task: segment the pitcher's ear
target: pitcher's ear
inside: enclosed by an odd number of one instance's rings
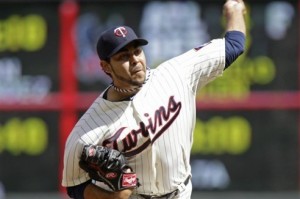
[[[110,75],[111,71],[111,70],[109,62],[108,62],[105,60],[101,60],[100,62],[100,66],[105,73],[110,76],[112,75]]]

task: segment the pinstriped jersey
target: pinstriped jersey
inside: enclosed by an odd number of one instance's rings
[[[156,68],[147,71],[149,78],[138,93],[129,101],[111,102],[103,98],[102,94],[97,98],[77,123],[67,139],[65,148],[62,186],[74,186],[89,180],[87,173],[81,169],[78,164],[84,144],[100,145],[113,148],[123,152],[127,158],[129,164],[136,173],[142,185],[134,191],[139,194],[165,194],[175,190],[191,173],[190,160],[190,154],[193,141],[193,134],[196,117],[196,107],[195,103],[196,91],[217,77],[222,75],[225,65],[225,39],[215,39],[205,45],[188,51],[161,64]]]

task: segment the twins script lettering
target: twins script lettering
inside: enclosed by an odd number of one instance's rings
[[[147,119],[147,123],[141,122],[139,123],[139,127],[136,129],[130,129],[128,133],[128,127],[122,127],[111,137],[103,141],[102,145],[112,147],[117,150],[120,150],[118,144],[122,143],[123,147],[122,151],[126,157],[130,157],[135,155],[141,152],[145,149],[151,144],[155,142],[169,127],[172,124],[179,114],[182,106],[180,102],[176,102],[173,95],[169,99],[168,105],[166,108],[162,106],[157,109],[151,117],[148,113],[143,114]],[[149,138],[144,142],[138,146],[138,138],[140,134],[143,138]],[[125,132],[127,133],[126,137],[120,140],[119,136]],[[151,140],[150,138],[150,134],[153,135]]]

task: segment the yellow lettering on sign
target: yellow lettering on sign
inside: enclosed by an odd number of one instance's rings
[[[39,15],[31,14],[26,16],[12,15],[8,18],[4,20],[0,20],[0,52],[7,51],[16,52],[21,50],[28,51],[36,51],[40,49],[45,45],[47,37],[47,24],[44,18]]]
[[[15,155],[25,154],[33,156],[42,154],[46,150],[48,143],[48,129],[46,123],[42,119],[38,118],[29,118],[23,121],[18,118],[12,118],[2,126],[0,126],[0,153],[6,150],[11,154],[17,156]]]
[[[46,123],[42,120],[38,118],[29,118],[23,122],[23,128],[25,129],[27,146],[25,147],[24,148],[24,152],[30,155],[36,155],[40,154],[46,149],[48,141],[48,135]]]
[[[22,149],[23,142],[25,141],[24,136],[22,125],[22,122],[17,118],[12,118],[12,119],[8,121],[4,127],[4,132],[3,130],[5,141],[5,147],[10,153],[14,155],[18,155],[21,153]]]
[[[26,38],[24,41],[24,47],[23,45],[24,50],[30,51],[34,51],[43,47],[45,43],[47,34],[47,28],[45,20],[40,16],[38,15],[29,15],[24,18],[24,21],[26,29]]]
[[[233,117],[228,119],[228,124],[230,128],[229,130],[230,144],[228,147],[228,153],[233,154],[241,154],[245,152],[250,148],[252,136],[251,135],[251,128],[249,122],[245,119],[241,117]]]
[[[242,154],[248,150],[251,145],[251,127],[248,121],[241,117],[232,117],[228,119],[225,119],[221,117],[214,117],[205,123],[197,118],[196,125],[194,135],[194,143],[192,149],[192,154],[202,154],[217,155],[226,154],[237,155]]]

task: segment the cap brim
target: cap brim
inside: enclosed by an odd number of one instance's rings
[[[143,46],[148,44],[148,41],[144,39],[142,39],[138,38],[140,39],[135,39],[127,41],[123,43],[114,49],[108,56],[109,59],[111,57],[124,47],[129,44],[133,42],[135,42],[139,45],[137,46]]]

